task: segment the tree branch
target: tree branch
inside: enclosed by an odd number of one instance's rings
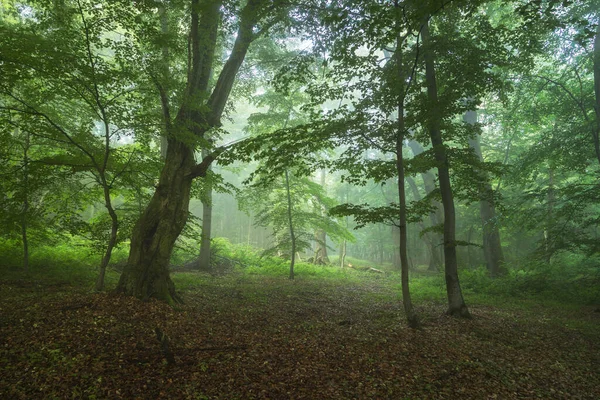
[[[236,39],[231,53],[220,74],[214,89],[208,101],[208,105],[211,111],[211,114],[208,122],[213,126],[219,126],[221,117],[235,81],[235,77],[245,57],[251,43],[255,38],[253,31],[260,6],[262,6],[263,0],[249,0],[241,13],[240,23]]]
[[[575,103],[583,114],[583,116],[587,122],[591,122],[590,121],[587,111],[584,106],[566,86],[562,83],[547,77],[539,75],[531,75],[534,77],[544,80],[553,84],[557,86],[563,90]]]
[[[198,164],[193,167],[188,175],[192,179],[199,177],[205,177],[211,165],[218,157],[221,154],[228,148],[224,146],[220,146],[211,153],[204,157],[201,163]]]

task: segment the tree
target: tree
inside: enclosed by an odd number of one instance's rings
[[[211,91],[210,78],[216,52],[220,26],[227,21],[221,11],[223,2],[219,0],[191,0],[190,12],[191,21],[189,31],[190,64],[180,106],[173,117],[169,95],[160,81],[155,79],[156,88],[160,97],[168,146],[165,161],[154,195],[133,230],[128,261],[119,282],[117,291],[141,298],[153,297],[172,303],[181,301],[169,276],[168,265],[175,241],[183,228],[187,218],[192,180],[206,176],[209,167],[223,149],[215,149],[199,163],[195,161],[194,150],[198,145],[207,146],[205,136],[210,130],[218,127],[237,75],[252,42],[264,34],[285,15],[287,7],[277,1],[263,0],[250,0],[230,16],[237,21],[236,39]]]
[[[294,266],[297,253],[310,249],[312,239],[316,239],[318,248],[326,249],[325,236],[330,235],[333,239],[352,240],[352,235],[336,221],[322,211],[334,206],[335,201],[327,195],[324,187],[325,179],[325,171],[321,169],[321,185],[306,177],[311,171],[303,169],[302,158],[297,164],[292,160],[286,160],[282,176],[272,170],[268,156],[257,167],[248,180],[250,187],[246,195],[245,206],[256,212],[256,223],[261,226],[272,226],[275,245],[271,248],[266,250],[264,254],[277,254],[291,259],[290,268],[290,279],[294,279]],[[301,126],[307,122],[306,114],[298,107],[307,99],[301,88],[297,87],[288,94],[270,90],[254,98],[255,104],[260,107],[268,107],[267,111],[251,115],[247,129],[255,138],[258,143],[265,137],[271,138],[278,135],[283,135],[287,132]],[[268,153],[273,150],[268,147],[271,143],[264,143],[260,145]],[[318,254],[326,254],[325,250],[317,251],[314,260],[316,264]],[[311,229],[320,235],[311,233]]]
[[[433,271],[439,271],[443,264],[443,238],[435,228],[442,226],[442,215],[443,211],[440,202],[434,199],[433,204],[434,210],[429,214],[430,222],[430,230],[425,233],[429,248],[430,257],[428,270]],[[435,178],[430,171],[425,171],[420,174],[422,178],[426,195],[429,196],[433,195],[436,188],[435,183]],[[408,145],[412,151],[414,157],[418,156],[424,152],[424,148],[419,143],[414,140],[409,140]],[[413,189],[415,199],[420,202],[421,198],[418,190]]]
[[[211,252],[210,248],[211,240],[212,210],[212,188],[208,184],[203,193],[202,210],[202,226],[200,254],[198,262],[198,269],[206,271],[212,269],[210,264],[211,260],[210,256]],[[210,154],[204,149],[202,153],[203,158],[207,157]]]
[[[444,212],[444,247],[446,287],[448,299],[448,314],[463,317],[471,317],[463,298],[458,276],[458,264],[456,250],[454,199],[452,189],[446,148],[441,135],[441,115],[436,112],[439,107],[437,83],[436,79],[433,50],[427,21],[422,25],[421,32],[426,70],[426,82],[429,105],[430,114],[428,124],[429,133],[437,166],[440,190]]]
[[[479,175],[481,199],[480,202],[480,214],[482,223],[483,239],[483,251],[487,267],[492,277],[496,277],[506,274],[506,270],[504,264],[504,257],[501,244],[498,219],[496,213],[493,195],[493,190],[488,177],[483,171],[476,171]],[[484,161],[482,153],[478,134],[474,134],[469,143],[480,163]],[[466,123],[472,126],[477,125],[477,113],[474,111],[467,111],[463,118]]]
[[[327,248],[327,234],[323,229],[315,230],[315,235],[316,249],[313,257],[314,263],[320,263],[329,264],[330,262],[328,255]],[[326,172],[324,168],[320,172],[320,184],[322,188],[326,191]],[[315,212],[317,212],[323,215],[325,214],[326,210],[321,208]]]
[[[132,155],[114,148],[120,137],[128,135],[123,131],[131,127],[135,118],[131,104],[134,99],[131,88],[134,77],[130,70],[131,65],[121,56],[126,43],[116,41],[108,34],[121,26],[112,7],[100,8],[83,1],[42,4],[37,8],[32,7],[30,16],[24,15],[16,22],[2,27],[3,32],[1,46],[3,50],[2,77],[0,82],[1,110],[22,116],[7,121],[29,135],[37,137],[54,147],[62,146],[64,151],[56,151],[40,160],[46,164],[67,166],[90,175],[102,191],[103,203],[111,219],[110,233],[106,242],[95,288],[102,291],[104,284],[104,274],[117,240],[119,222],[112,198],[112,190],[126,170]],[[100,49],[114,53],[114,58],[100,54]],[[72,115],[66,115],[64,109],[70,110]]]
[[[413,328],[418,328],[420,325],[412,304],[409,286],[409,270],[407,250],[407,215],[404,160],[403,155],[403,146],[406,138],[405,115],[405,83],[407,80],[407,73],[405,72],[403,60],[403,47],[406,36],[402,37],[399,31],[397,33],[396,49],[394,54],[397,72],[397,80],[393,81],[396,87],[398,104],[397,109],[397,129],[395,146],[396,166],[397,181],[399,198],[399,243],[401,267],[403,303],[408,324]],[[399,26],[400,24],[401,12],[397,1],[395,4],[397,30],[400,31]]]

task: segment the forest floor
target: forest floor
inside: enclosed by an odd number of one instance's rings
[[[424,325],[422,330],[412,330],[405,324],[397,284],[378,276],[361,280],[308,279],[292,281],[282,278],[241,275],[218,277],[183,272],[179,278],[186,304],[175,310],[157,301],[142,302],[132,298],[108,293],[92,294],[69,284],[44,285],[34,281],[0,281],[0,399],[96,398],[101,399],[431,399],[600,399],[600,314],[590,307],[560,308],[533,303],[522,306],[494,306],[470,304],[473,320],[460,320],[443,315],[444,304],[418,302],[417,308]],[[167,364],[155,332],[157,327],[169,336],[175,364]]]

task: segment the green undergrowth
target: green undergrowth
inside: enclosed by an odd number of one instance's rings
[[[492,279],[484,268],[460,270],[461,285],[467,304],[497,305],[502,304],[512,307],[526,307],[535,303],[554,304],[558,307],[585,305],[600,306],[600,272],[598,260],[590,258],[576,258],[558,255],[550,264],[531,262],[509,270],[508,276]],[[97,276],[100,255],[90,253],[85,241],[75,238],[70,238],[62,243],[44,246],[36,246],[31,248],[29,271],[24,273],[22,266],[22,254],[18,242],[0,241],[0,272],[3,280],[22,281],[32,281],[38,284],[70,284],[92,289]],[[224,239],[218,238],[213,241],[212,274],[194,271],[173,273],[172,277],[179,291],[192,291],[204,285],[212,285],[231,279],[238,283],[264,281],[266,286],[288,280],[290,261],[277,257],[262,257],[260,251],[245,245],[235,245]],[[400,273],[392,270],[390,265],[381,265],[351,257],[345,258],[354,268],[341,268],[336,257],[331,257],[332,263],[328,265],[316,265],[304,262],[297,262],[294,269],[296,282],[310,280],[336,282],[343,284],[366,283],[370,282],[389,287],[388,295],[397,300],[401,296]],[[423,265],[411,271],[410,288],[415,303],[430,302],[445,304],[446,300],[444,273],[433,273],[426,271]],[[106,278],[106,288],[110,290],[116,286],[120,273],[110,266]],[[111,265],[124,261],[127,255],[127,248],[115,249]],[[180,262],[193,256],[189,254],[176,254]],[[368,272],[371,267],[385,273]]]
[[[14,281],[18,280],[31,281],[49,285],[64,284],[92,287],[98,274],[98,270],[101,259],[100,255],[91,253],[83,240],[74,237],[61,243],[50,245],[32,246],[30,250],[28,271],[24,271],[22,250],[17,242],[9,241],[0,241],[0,252],[2,256],[0,263],[1,279]],[[115,286],[118,279],[118,273],[111,268],[108,268],[105,282],[107,287]],[[124,259],[126,255],[126,249],[116,249],[113,253],[113,262]]]
[[[530,262],[518,268],[510,268],[506,276],[495,278],[491,278],[484,267],[473,270],[464,270],[460,272],[461,285],[465,294],[473,297],[482,302],[492,302],[496,299],[502,298],[509,301],[522,299],[537,300],[562,304],[600,305],[600,260],[558,257],[549,264],[541,262]]]

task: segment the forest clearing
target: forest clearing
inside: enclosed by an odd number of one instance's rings
[[[219,276],[193,272],[172,274],[178,286],[182,288],[185,304],[175,309],[154,299],[147,302],[112,293],[91,293],[66,281],[42,285],[40,281],[4,280],[0,282],[0,398],[13,399],[83,398],[166,399],[596,399],[600,397],[600,313],[588,306],[562,306],[550,300],[518,298],[483,297],[481,305],[471,300],[472,319],[457,319],[444,315],[443,284],[424,275],[413,281],[423,326],[421,330],[410,329],[403,320],[398,276],[383,276],[350,271],[333,277],[307,276],[291,281],[281,276],[238,272]],[[168,363],[154,332],[157,327],[168,335],[175,364]]]

